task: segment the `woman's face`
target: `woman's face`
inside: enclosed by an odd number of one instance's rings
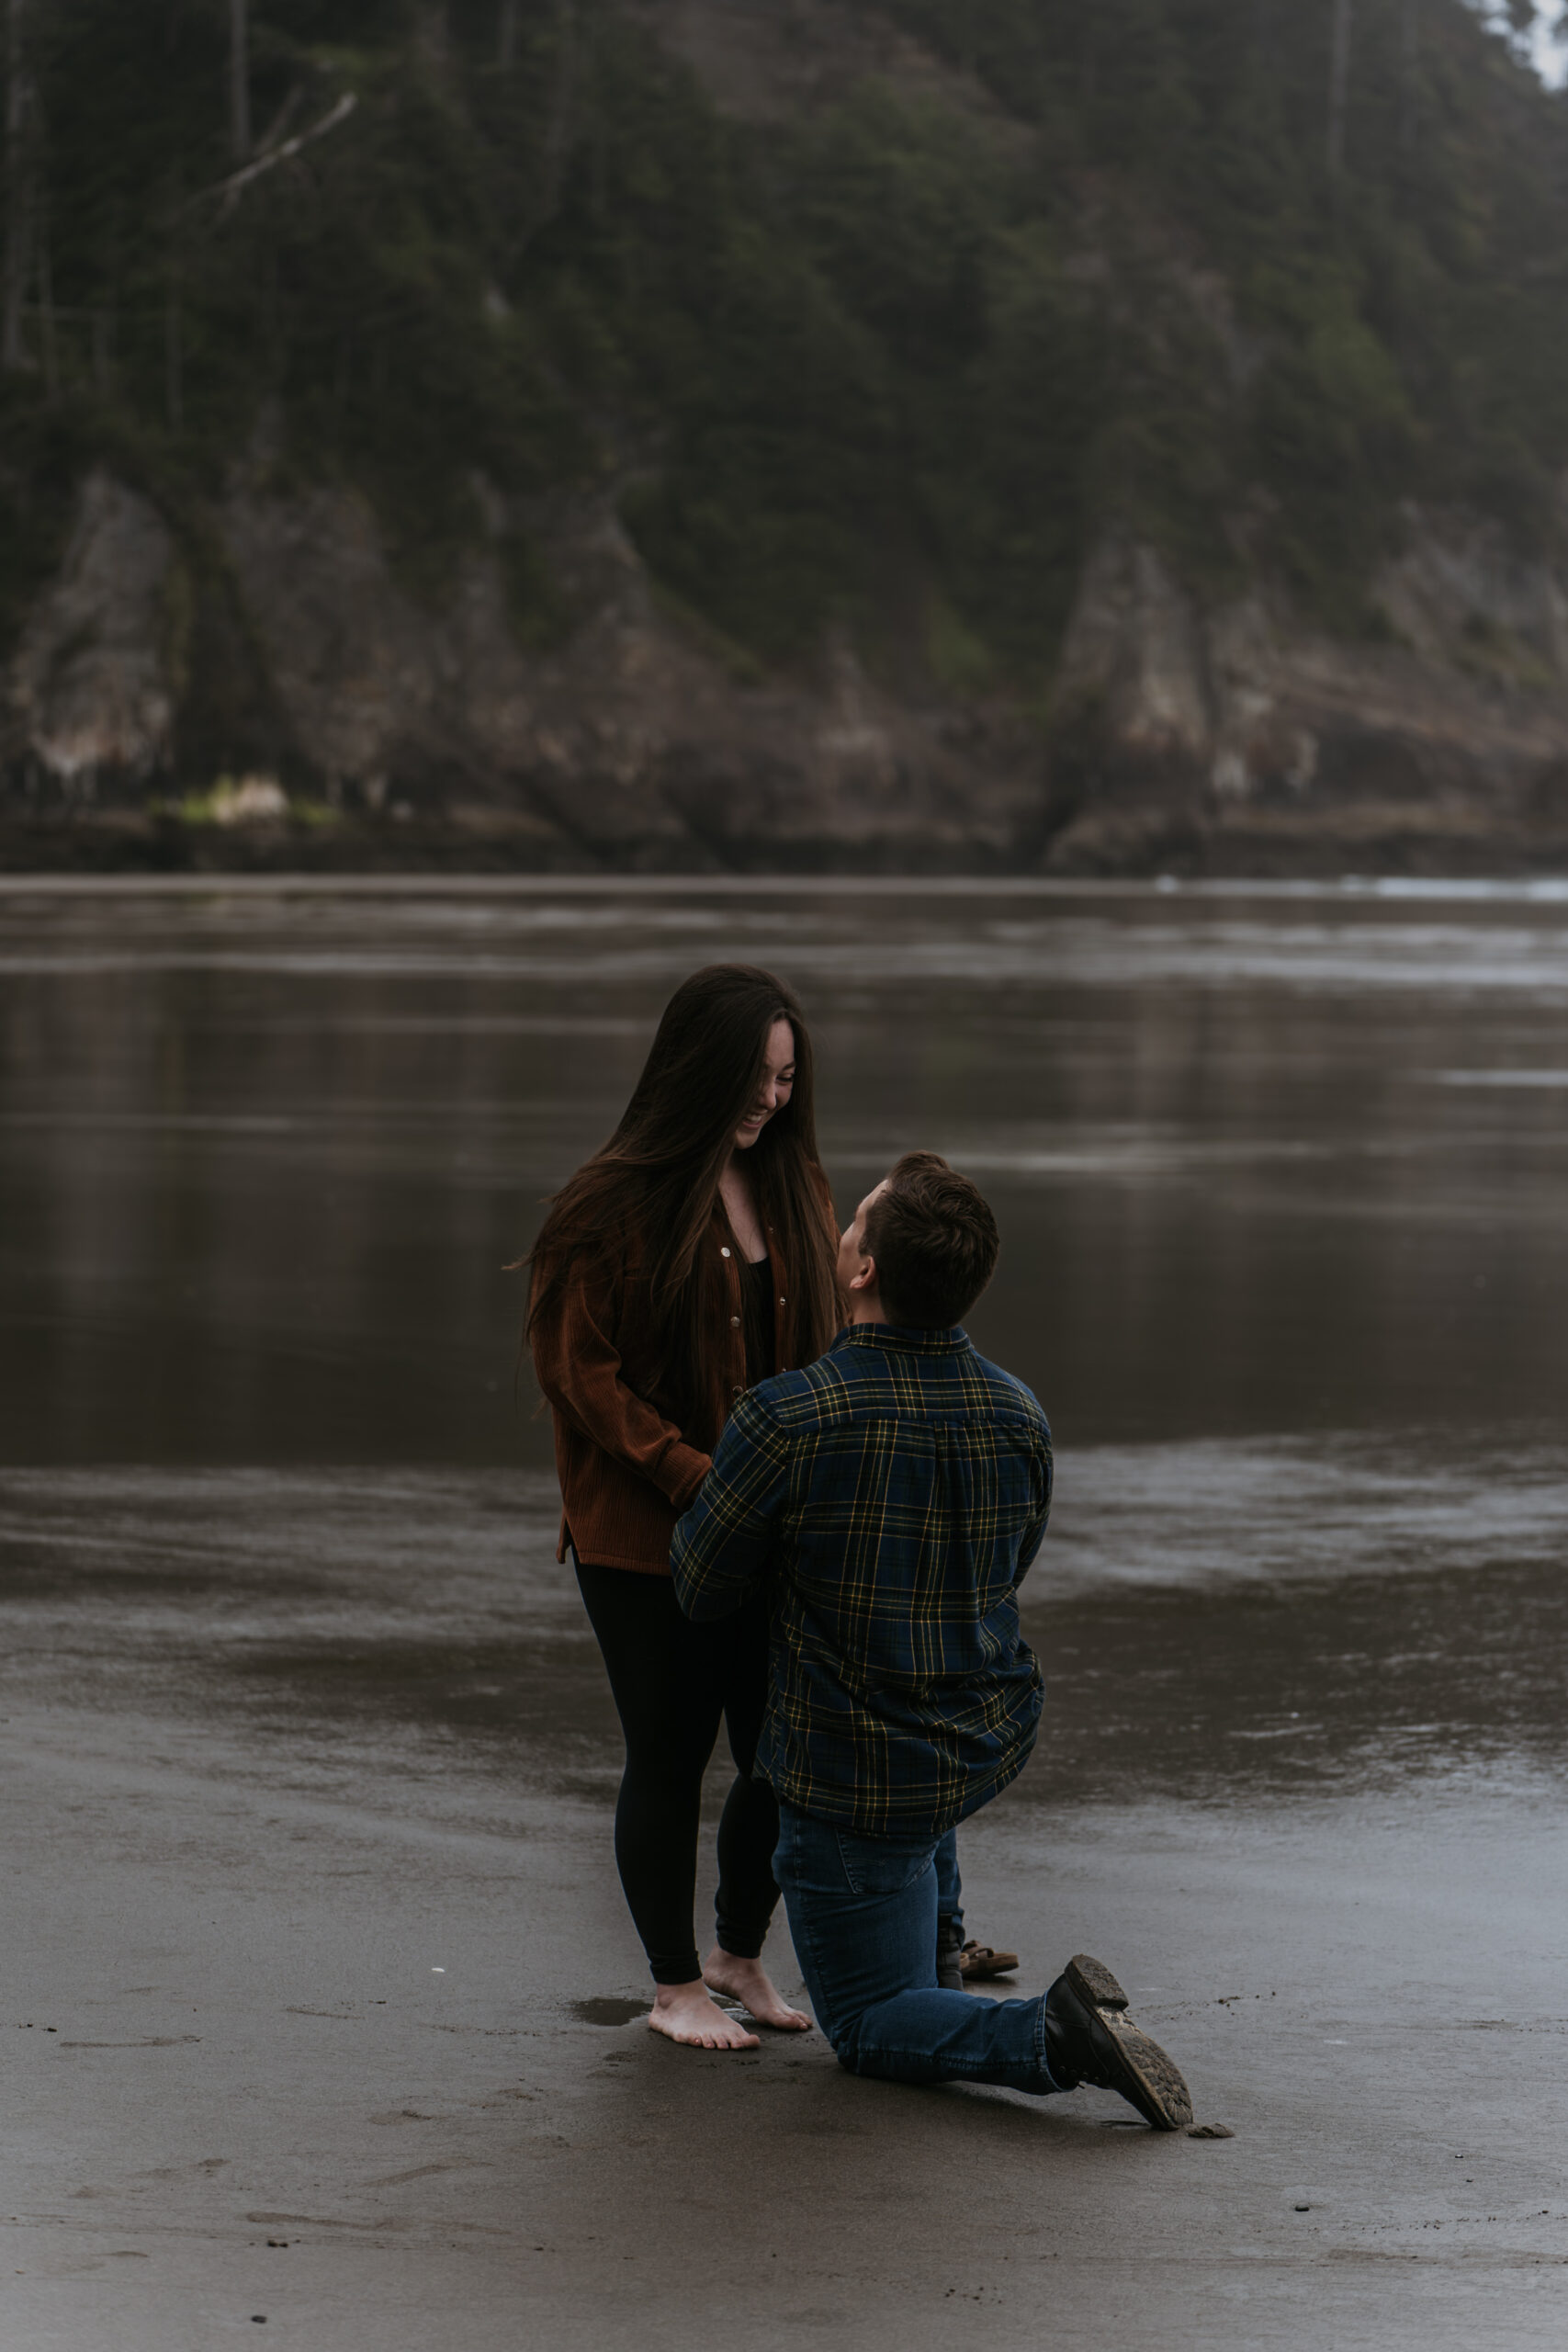
[[[782,1018],[773,1023],[767,1044],[764,1069],[752,1107],[735,1133],[736,1148],[745,1149],[753,1146],[770,1119],[789,1102],[795,1079],[795,1040],[791,1022]]]

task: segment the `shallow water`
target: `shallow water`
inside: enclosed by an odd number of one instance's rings
[[[1162,1793],[1298,1801],[1435,1782],[1536,1792],[1560,1772],[1568,1362],[1568,897],[1560,892],[702,888],[604,886],[417,893],[28,891],[0,897],[0,1453],[10,1677],[192,1721],[237,1713],[298,1776],[349,1774],[396,1735],[399,1768],[600,1792],[614,1765],[613,1721],[572,1592],[555,1563],[546,1427],[513,1399],[517,1257],[546,1195],[614,1124],[669,989],[701,962],[764,961],[799,986],[818,1041],[822,1147],[844,1214],[901,1148],[932,1146],[976,1175],[1003,1226],[1004,1266],[971,1328],[1048,1406],[1061,1449],[1058,1515],[1025,1602],[1053,1692],[1043,1758],[1017,1802]]]

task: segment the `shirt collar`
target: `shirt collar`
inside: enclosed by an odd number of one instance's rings
[[[919,1329],[877,1323],[851,1325],[840,1336],[836,1345],[865,1347],[891,1352],[932,1355],[952,1355],[969,1349],[970,1343],[966,1333],[961,1325],[946,1329]]]

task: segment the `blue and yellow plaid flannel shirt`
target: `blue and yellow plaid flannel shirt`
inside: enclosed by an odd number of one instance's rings
[[[1021,1638],[1015,1592],[1045,1532],[1054,1470],[1049,1427],[1032,1392],[976,1352],[963,1330],[919,1331],[877,1324],[852,1327],[813,1365],[765,1380],[738,1401],[696,1500],[676,1526],[671,1558],[678,1600],[693,1619],[719,1618],[760,1592],[772,1606],[769,1704],[756,1766],[783,1801],[863,1833],[938,1836],[987,1802],[1021,1771],[1033,1743],[1043,1702],[1039,1664]]]

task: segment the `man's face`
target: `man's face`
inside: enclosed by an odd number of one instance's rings
[[[840,1289],[852,1296],[863,1293],[867,1286],[865,1277],[869,1270],[874,1283],[874,1269],[863,1245],[866,1216],[872,1205],[887,1190],[887,1180],[884,1179],[858,1205],[853,1219],[841,1237],[836,1264],[837,1278]]]

